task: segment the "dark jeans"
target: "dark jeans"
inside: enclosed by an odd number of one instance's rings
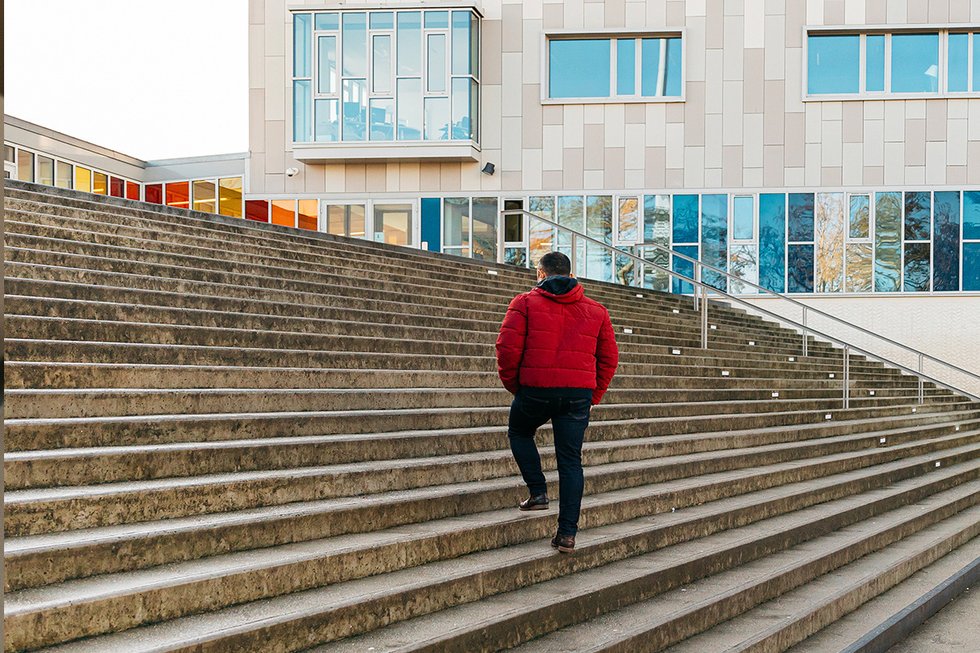
[[[531,495],[547,494],[547,487],[534,437],[536,430],[550,419],[552,422],[559,479],[559,502],[558,533],[564,535],[576,535],[584,484],[581,457],[584,434],[589,422],[592,391],[588,389],[568,388],[544,388],[522,387],[515,396],[510,411],[508,434],[512,452]]]

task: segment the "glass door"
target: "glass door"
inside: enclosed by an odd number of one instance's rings
[[[378,203],[373,206],[373,225],[375,240],[395,245],[408,246],[413,245],[413,203]]]
[[[322,231],[335,235],[354,238],[366,238],[366,208],[364,204],[349,204],[323,203],[322,216]]]

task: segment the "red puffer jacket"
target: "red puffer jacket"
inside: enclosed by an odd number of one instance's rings
[[[618,349],[608,312],[601,304],[585,296],[582,287],[574,278],[555,276],[547,278],[529,292],[518,295],[512,300],[505,315],[496,344],[498,372],[505,388],[515,394],[521,386],[543,387],[586,388],[593,390],[592,403],[597,405],[606,391],[618,365]]]

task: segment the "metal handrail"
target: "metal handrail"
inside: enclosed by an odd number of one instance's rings
[[[980,380],[980,376],[951,364],[898,343],[894,343],[919,355],[919,371],[898,362],[806,325],[805,320],[801,323],[768,310],[702,282],[701,268],[705,267],[728,278],[750,285],[779,298],[785,299],[806,309],[806,305],[774,292],[741,279],[725,271],[657,244],[640,244],[639,247],[653,247],[694,263],[695,279],[660,265],[642,257],[577,231],[567,226],[522,209],[510,209],[501,212],[501,215],[523,215],[550,225],[571,235],[572,267],[574,272],[576,256],[575,238],[580,238],[611,251],[615,255],[623,256],[665,272],[670,276],[691,284],[694,288],[694,307],[701,310],[702,348],[708,348],[708,322],[707,318],[708,294],[714,293],[732,302],[772,318],[778,322],[792,325],[803,332],[803,355],[807,356],[807,335],[812,334],[844,347],[844,408],[849,405],[849,353],[852,351],[910,374],[918,378],[918,398],[920,403],[924,402],[923,381],[930,382],[979,402],[980,396],[926,374],[921,370],[923,357],[928,357],[935,361]],[[888,342],[894,342],[888,338],[849,323],[834,316],[828,316],[847,326],[852,326],[867,334]],[[699,302],[698,291],[702,295]]]

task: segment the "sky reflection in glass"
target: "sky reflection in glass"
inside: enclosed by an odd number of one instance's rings
[[[764,193],[759,195],[759,228],[760,262],[759,285],[775,292],[785,292],[785,241],[786,225],[785,206],[786,200],[784,194],[768,194]]]
[[[807,245],[788,245],[788,293],[812,293],[814,289],[814,247],[811,243]]]
[[[856,35],[810,35],[807,41],[808,58],[807,79],[809,94],[846,94],[859,92],[859,63],[860,37]]]
[[[555,39],[549,41],[549,92],[551,98],[571,98],[608,97],[610,93],[610,39]]]
[[[701,259],[704,263],[727,271],[728,211],[727,194],[707,194],[701,196],[701,240],[702,252]],[[721,290],[727,290],[727,280],[725,276],[709,270],[702,270],[702,280],[712,286]]]
[[[875,292],[895,292],[899,290],[900,279],[901,207],[901,192],[884,192],[876,193],[875,228]]]
[[[934,213],[933,217],[934,245],[933,291],[959,291],[960,268],[960,193],[956,191],[936,191],[934,198]]]
[[[891,92],[896,93],[917,93],[938,91],[939,65],[939,36],[935,33],[930,34],[892,34],[891,39]]]

